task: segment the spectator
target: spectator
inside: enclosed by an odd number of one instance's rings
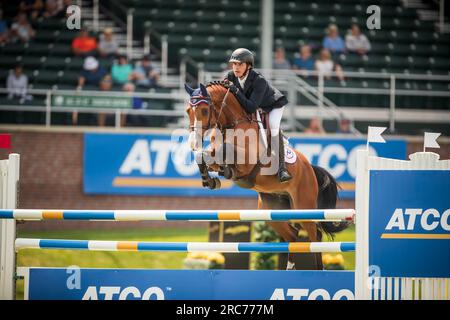
[[[102,57],[110,57],[115,56],[118,54],[119,46],[113,36],[113,32],[112,28],[105,28],[102,35],[101,34],[98,49],[99,55]]]
[[[62,8],[58,0],[46,0],[45,3],[45,9],[42,15],[45,18],[49,18],[57,16],[60,12]]]
[[[8,99],[19,98],[21,104],[26,100],[31,100],[33,96],[27,95],[28,82],[28,78],[23,72],[23,68],[20,64],[15,66],[14,71],[10,73],[7,79],[7,83],[6,85],[8,93]]]
[[[351,122],[349,119],[343,118],[342,118],[339,123],[339,127],[337,131],[337,133],[342,134],[350,134],[352,133],[351,126]]]
[[[126,56],[122,55],[118,55],[118,62],[114,63],[112,67],[112,71],[111,72],[114,83],[122,85],[128,82],[132,77],[132,67],[128,62]]]
[[[27,17],[24,13],[20,13],[17,17],[17,22],[13,23],[11,27],[11,35],[14,40],[19,39],[23,42],[28,42],[31,38],[35,36],[35,32],[28,21]]]
[[[33,20],[35,20],[42,14],[44,7],[44,1],[42,0],[23,0],[25,1],[21,1],[19,6],[20,12],[24,13]]]
[[[82,29],[77,37],[74,38],[72,42],[72,48],[74,55],[86,57],[87,56],[92,56],[96,54],[97,44],[97,40],[93,37],[91,37],[86,29]]]
[[[131,80],[136,81],[137,86],[148,88],[153,88],[158,86],[158,82],[160,76],[157,70],[151,65],[150,56],[148,55],[144,55],[140,64],[134,70],[131,76]]]
[[[368,39],[365,35],[361,33],[360,29],[357,24],[352,24],[351,29],[351,33],[346,35],[346,46],[349,51],[361,55],[365,55],[369,50],[370,52],[371,47],[370,43]]]
[[[101,91],[111,91],[112,87],[112,79],[110,75],[109,74],[105,76],[104,76],[100,82],[99,85]],[[97,117],[98,126],[104,126],[106,125],[106,121],[107,115],[106,113],[99,113],[98,112]]]
[[[308,71],[313,71],[314,69],[314,59],[312,56],[311,51],[311,47],[308,45],[302,45],[300,49],[300,56],[294,59],[293,64],[293,68],[296,69],[300,70],[302,76],[306,76],[308,75]]]
[[[129,114],[126,118],[122,118],[122,126],[125,126],[126,119],[128,123],[129,124],[133,126],[146,126],[147,124],[145,117],[141,115],[133,114]],[[140,97],[134,97],[132,98],[133,100],[132,105],[133,109],[146,109],[147,107],[147,103],[143,101]],[[127,92],[131,94],[135,90],[135,86],[131,83],[128,83],[123,86],[123,91]]]
[[[324,134],[326,133],[322,126],[321,121],[318,117],[313,117],[315,118],[311,118],[308,128],[307,128],[303,131],[306,133],[320,134]]]
[[[324,76],[327,80],[331,78],[332,74],[334,70],[338,79],[343,82],[345,80],[343,72],[341,66],[333,62],[330,52],[326,49],[322,49],[320,52],[319,57],[316,61],[315,63],[315,67],[319,74],[320,75]]]
[[[3,13],[1,9],[0,10],[0,44],[3,44],[8,42],[9,38],[9,32],[7,23],[4,19],[3,21]]]
[[[323,48],[330,50],[330,51],[333,55],[345,52],[345,45],[343,39],[339,36],[337,27],[335,24],[331,24],[328,28],[328,35],[324,38],[323,43]]]
[[[98,60],[94,57],[90,56],[84,60],[83,69],[78,80],[78,90],[82,89],[85,84],[89,85],[99,87],[101,82],[107,73],[99,64]]]
[[[284,48],[280,47],[278,47],[275,52],[275,59],[273,63],[273,69],[277,69],[284,70],[292,68],[289,62],[285,57],[285,52]]]
[[[103,68],[99,66],[98,60],[94,57],[87,57],[84,62],[82,71],[78,80],[78,84],[77,89],[78,91],[82,89],[85,85],[90,85],[99,88],[102,81],[107,75],[107,72]],[[72,123],[77,125],[78,119],[78,112],[74,111],[72,114]]]

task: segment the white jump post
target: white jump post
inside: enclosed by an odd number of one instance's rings
[[[15,259],[15,251],[13,246],[16,236],[16,221],[1,219],[0,222],[0,300],[13,300],[15,297],[15,271],[16,266]],[[20,163],[20,158],[19,154],[10,154],[8,160],[0,160],[0,207],[3,209],[14,209],[17,207],[18,195],[18,191]]]
[[[447,203],[443,205],[442,202],[447,201],[445,188],[435,188],[429,183],[446,182],[450,168],[450,160],[439,160],[439,155],[431,152],[419,152],[409,155],[409,161],[370,156],[368,150],[358,150],[357,159],[356,198],[356,225],[355,298],[359,300],[449,300],[450,296],[448,269],[449,261],[448,242],[450,238],[449,221],[450,210]],[[429,257],[410,257],[413,250]],[[408,216],[413,212],[417,215],[417,219],[413,219]],[[437,246],[441,253],[432,255]],[[441,233],[432,231],[438,228],[442,228]],[[441,217],[438,209],[439,205],[442,212]],[[436,198],[443,199],[441,204]],[[422,244],[420,252],[416,250]],[[394,261],[390,265],[387,260]],[[407,240],[410,244],[406,245]]]

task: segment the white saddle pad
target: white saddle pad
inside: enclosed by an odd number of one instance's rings
[[[286,146],[285,149],[285,162],[291,164],[295,163],[297,159],[297,155],[296,154],[292,148],[288,146]]]

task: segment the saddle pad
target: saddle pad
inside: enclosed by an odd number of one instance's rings
[[[293,149],[289,146],[286,146],[285,149],[285,162],[291,164],[295,163],[297,159],[297,156]]]

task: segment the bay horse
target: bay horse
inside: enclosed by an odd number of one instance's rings
[[[293,178],[285,183],[280,183],[276,171],[272,174],[261,174],[262,169],[267,168],[269,164],[263,164],[259,161],[262,153],[268,151],[268,147],[261,142],[260,136],[261,130],[259,121],[254,114],[250,115],[242,107],[234,95],[229,91],[227,81],[214,81],[205,86],[201,83],[199,88],[193,90],[185,83],[185,88],[190,97],[190,101],[186,109],[189,119],[190,138],[191,148],[202,158],[197,161],[202,179],[203,186],[212,189],[220,189],[220,179],[209,176],[209,171],[214,171],[228,179],[232,179],[234,183],[241,187],[255,190],[258,194],[258,209],[332,209],[336,207],[338,184],[332,175],[323,168],[311,165],[304,155],[294,149],[297,160],[293,163],[286,163],[287,169]],[[322,240],[323,233],[333,237],[333,233],[342,230],[332,222],[322,222],[302,221],[299,226],[307,232],[309,240],[313,242]],[[265,222],[272,228],[287,242],[295,242],[299,240],[299,230],[298,225],[287,222]],[[208,162],[204,159],[211,159],[219,150],[225,153],[231,148],[234,156],[241,151],[245,156],[245,162],[225,164],[212,161]],[[252,144],[250,139],[237,139],[236,135],[231,135],[229,130],[245,132],[254,131],[258,136],[257,141]],[[320,253],[314,255],[315,268],[323,269]],[[257,150],[258,159],[250,164],[249,157],[249,150]],[[209,149],[203,150],[203,138],[208,134],[211,142]],[[294,263],[292,253],[288,258],[288,269],[293,269]],[[196,134],[200,137],[201,142],[195,139]]]

